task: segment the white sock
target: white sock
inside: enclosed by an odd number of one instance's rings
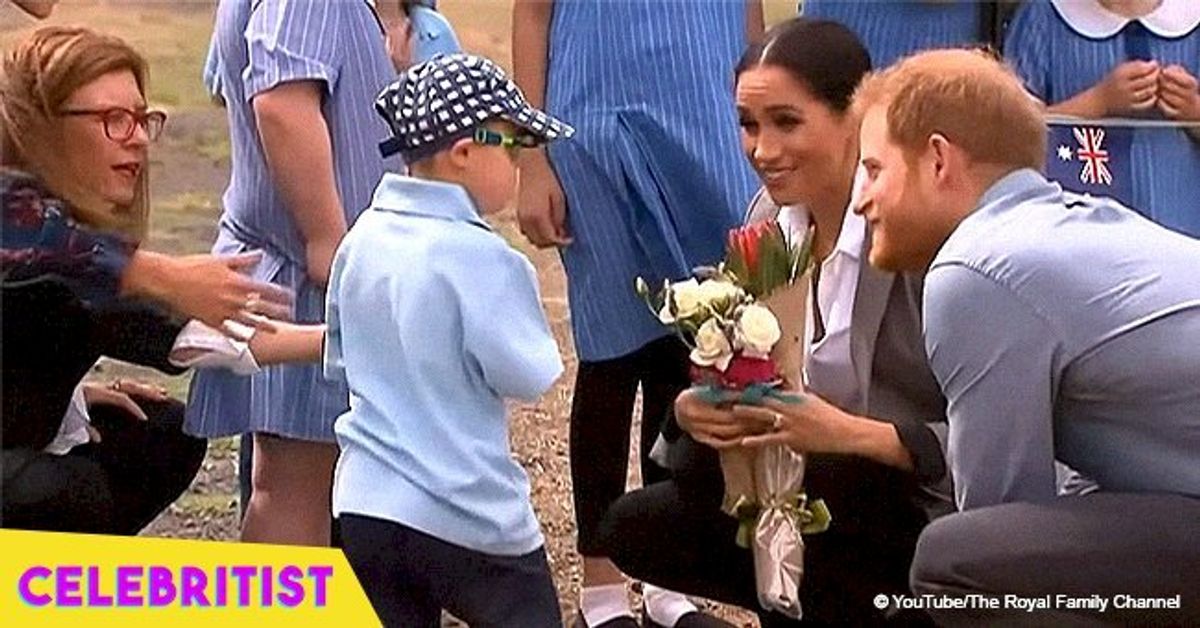
[[[673,627],[684,614],[698,611],[696,606],[683,594],[660,588],[646,583],[643,589],[643,598],[647,614],[657,624],[668,627]]]
[[[589,627],[597,626],[607,621],[623,616],[633,616],[629,603],[624,584],[607,585],[584,587],[581,593],[580,611]]]

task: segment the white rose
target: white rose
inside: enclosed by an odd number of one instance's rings
[[[693,363],[703,367],[714,366],[722,372],[727,368],[733,356],[732,347],[726,335],[717,321],[710,318],[702,324],[695,337],[696,347],[690,352],[690,358]]]
[[[699,312],[702,306],[700,285],[694,278],[686,281],[676,283],[670,286],[670,295],[669,300],[674,302],[675,313],[672,317],[669,302],[664,305],[659,315],[660,320],[666,324],[671,324],[678,320],[688,318]]]
[[[709,279],[699,285],[701,300],[711,310],[723,310],[737,301],[741,294],[740,288],[728,281]]]
[[[742,309],[735,326],[735,336],[739,344],[760,357],[766,357],[780,337],[782,333],[777,320],[773,313],[766,307],[756,304],[751,304]]]

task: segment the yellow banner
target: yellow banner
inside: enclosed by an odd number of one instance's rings
[[[343,554],[339,550],[221,542],[0,530],[0,624],[7,626],[122,626],[287,626],[291,628],[310,626],[377,626],[381,625]]]

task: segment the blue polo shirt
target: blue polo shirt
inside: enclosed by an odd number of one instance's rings
[[[496,555],[522,555],[538,549],[544,542],[529,500],[529,479],[510,454],[504,398],[537,399],[562,372],[562,361],[541,307],[534,268],[480,218],[473,202],[460,186],[386,173],[377,187],[371,207],[360,216],[339,247],[333,264],[327,298],[328,331],[324,359],[326,377],[347,381],[351,409],[336,420],[334,430],[341,450],[335,473],[332,510],[391,520],[468,549]]]
[[[931,366],[948,400],[949,460],[960,510],[1018,501],[1043,502],[1056,498],[1056,459],[1099,483],[1100,490],[1136,493],[1170,493],[1200,497],[1200,349],[1200,241],[1169,231],[1109,199],[1071,195],[1033,170],[1018,170],[999,180],[985,193],[976,210],[958,225],[934,258],[924,286],[924,333]]]

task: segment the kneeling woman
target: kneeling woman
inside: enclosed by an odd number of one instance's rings
[[[102,354],[176,373],[183,369],[168,359],[185,325],[153,304],[117,296],[116,287],[130,271],[118,276],[146,229],[146,170],[148,145],[161,131],[166,115],[146,110],[144,60],[123,41],[80,28],[49,27],[35,32],[6,55],[0,87],[0,134],[5,168],[1,172],[5,236],[3,287],[3,388],[2,519],[4,527],[135,535],[188,487],[204,457],[206,442],[181,433],[183,406],[156,389],[127,382],[103,387],[79,382]],[[262,360],[316,359],[321,329],[284,326],[280,334],[255,334],[250,343]],[[228,293],[215,291],[208,297],[216,302]],[[212,341],[225,342],[224,337],[212,331]]]
[[[674,403],[677,422],[687,432],[671,448],[674,479],[625,495],[607,512],[604,540],[616,564],[630,575],[669,588],[758,609],[751,553],[734,545],[737,521],[719,510],[723,487],[715,449],[738,444],[773,424],[780,430],[764,438],[808,454],[807,494],[826,500],[834,518],[829,531],[806,538],[805,571],[800,591],[806,622],[853,625],[925,620],[875,609],[875,595],[907,593],[909,569],[917,537],[931,517],[951,510],[939,433],[944,435],[945,403],[926,361],[921,332],[921,275],[883,273],[868,266],[869,228],[854,211],[859,122],[849,108],[855,87],[870,68],[869,55],[852,33],[838,23],[797,18],[773,28],[763,43],[748,50],[737,69],[736,96],[744,150],[766,185],[747,216],[753,222],[786,213],[787,219],[814,223],[817,260],[807,325],[812,341],[807,361],[808,393],[803,403],[757,408],[711,406],[688,390]],[[762,614],[763,625],[788,624],[785,617]]]

